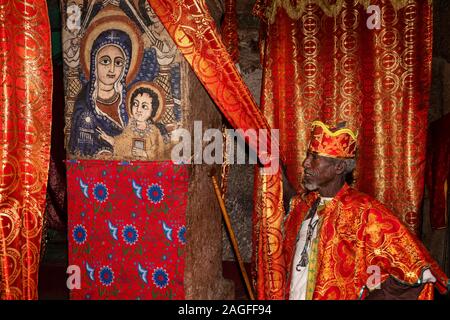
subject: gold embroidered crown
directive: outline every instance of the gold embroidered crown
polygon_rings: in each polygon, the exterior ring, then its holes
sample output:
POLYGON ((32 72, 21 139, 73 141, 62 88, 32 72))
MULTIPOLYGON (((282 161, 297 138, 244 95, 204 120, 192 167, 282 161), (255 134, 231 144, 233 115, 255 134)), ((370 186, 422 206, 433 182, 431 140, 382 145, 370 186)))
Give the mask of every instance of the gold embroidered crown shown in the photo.
POLYGON ((337 158, 355 158, 356 152, 357 134, 348 128, 341 128, 342 124, 334 127, 327 126, 327 125, 320 121, 314 121, 312 124, 312 132, 311 139, 308 150, 323 156, 337 158))

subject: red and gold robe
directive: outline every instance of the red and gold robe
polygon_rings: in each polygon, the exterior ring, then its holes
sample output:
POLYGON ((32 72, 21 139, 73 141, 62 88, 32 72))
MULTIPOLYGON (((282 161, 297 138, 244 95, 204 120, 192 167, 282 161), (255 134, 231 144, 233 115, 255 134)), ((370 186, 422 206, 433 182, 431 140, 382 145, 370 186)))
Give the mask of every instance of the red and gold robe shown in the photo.
MULTIPOLYGON (((391 276, 406 284, 417 284, 424 272, 428 267, 437 280, 435 285, 441 293, 447 292, 448 278, 422 244, 400 221, 392 212, 374 198, 359 192, 345 184, 335 197, 319 213, 319 228, 317 238, 317 256, 310 260, 314 262, 313 272, 309 271, 308 284, 312 289, 310 293, 310 299, 352 299, 365 298, 368 292, 365 288, 369 278, 372 274, 369 267, 375 265, 380 267, 382 282, 391 276)), ((318 197, 318 193, 309 193, 304 199, 298 195, 291 200, 290 212, 286 218, 283 248, 287 271, 285 295, 288 299, 292 266, 296 243, 296 238, 305 217, 313 203, 318 197)), ((433 288, 432 284, 427 284, 418 299, 429 299, 433 297, 433 288)))

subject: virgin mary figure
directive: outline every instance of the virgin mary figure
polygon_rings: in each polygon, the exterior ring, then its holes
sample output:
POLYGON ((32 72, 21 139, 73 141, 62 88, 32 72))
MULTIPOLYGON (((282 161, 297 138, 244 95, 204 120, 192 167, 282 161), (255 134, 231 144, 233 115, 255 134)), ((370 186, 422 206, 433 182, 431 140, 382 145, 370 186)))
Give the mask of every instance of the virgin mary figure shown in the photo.
POLYGON ((69 142, 69 148, 71 153, 76 156, 85 156, 92 157, 113 154, 113 146, 99 135, 98 128, 107 134, 114 137, 120 134, 128 123, 128 117, 125 100, 126 94, 126 79, 130 64, 132 53, 132 42, 128 34, 121 30, 115 29, 109 29, 100 33, 93 42, 90 53, 89 72, 89 81, 84 85, 75 102, 72 118, 71 131, 69 142))

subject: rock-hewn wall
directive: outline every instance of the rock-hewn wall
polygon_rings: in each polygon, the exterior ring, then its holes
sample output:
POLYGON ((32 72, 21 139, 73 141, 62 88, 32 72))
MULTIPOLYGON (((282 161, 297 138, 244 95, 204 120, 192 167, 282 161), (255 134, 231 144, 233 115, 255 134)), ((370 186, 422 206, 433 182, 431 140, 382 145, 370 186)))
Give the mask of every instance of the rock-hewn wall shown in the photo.
MULTIPOLYGON (((202 165, 192 165, 191 170, 186 221, 187 219, 187 240, 185 280, 186 299, 232 299, 234 294, 233 284, 222 277, 222 221, 220 209, 213 188, 211 179, 208 175, 213 167, 220 173, 220 166, 202 165)), ((202 121, 203 131, 209 128, 221 128, 222 116, 193 72, 189 68, 187 83, 189 87, 189 101, 191 106, 188 123, 192 126, 194 121, 202 121)), ((193 133, 193 127, 187 129, 193 133)))
MULTIPOLYGON (((224 279, 222 275, 222 221, 220 209, 213 188, 212 182, 209 174, 214 167, 216 172, 220 172, 220 166, 202 165, 192 165, 190 172, 190 182, 188 196, 187 217, 187 243, 186 258, 185 281, 186 299, 234 299, 234 284, 229 280, 224 279)), ((210 128, 221 128, 222 122, 222 116, 193 71, 186 65, 185 75, 187 75, 185 83, 187 98, 190 107, 187 117, 188 131, 193 132, 194 121, 202 121, 202 132, 210 128)), ((223 11, 223 4, 217 0, 207 0, 207 5, 217 25, 219 26, 223 11)))
MULTIPOLYGON (((450 30, 450 2, 446 0, 435 0, 433 3, 434 26, 433 24, 433 51, 432 74, 432 81, 430 99, 429 121, 431 122, 440 118, 444 115, 450 113, 450 38, 449 34, 450 30)), ((422 239, 432 255, 441 265, 446 273, 450 274, 450 241, 449 228, 437 230, 433 230, 430 225, 429 206, 429 200, 425 192, 423 215, 422 239)))
MULTIPOLYGON (((242 257, 247 262, 251 262, 252 246, 252 222, 253 200, 253 185, 254 165, 246 164, 240 165, 232 165, 229 172, 227 193, 225 200, 227 210, 230 216, 231 222, 238 241, 242 257)), ((262 71, 259 60, 258 38, 259 26, 258 18, 252 16, 251 11, 255 0, 238 0, 237 5, 239 44, 239 67, 244 80, 248 86, 254 97, 259 106, 260 98, 262 71)), ((235 260, 235 256, 228 236, 224 229, 223 234, 223 260, 235 260)))

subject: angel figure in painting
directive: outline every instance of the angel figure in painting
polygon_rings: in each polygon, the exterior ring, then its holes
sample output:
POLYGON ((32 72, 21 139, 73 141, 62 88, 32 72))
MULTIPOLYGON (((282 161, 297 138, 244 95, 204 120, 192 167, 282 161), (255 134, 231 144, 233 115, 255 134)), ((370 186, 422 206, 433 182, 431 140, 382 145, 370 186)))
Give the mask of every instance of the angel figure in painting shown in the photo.
POLYGON ((180 65, 176 61, 177 51, 177 47, 162 23, 156 14, 146 0, 140 0, 139 3, 140 12, 142 12, 142 17, 148 29, 148 38, 144 36, 144 42, 146 41, 155 51, 159 70, 157 76, 153 81, 155 83, 164 90, 166 108, 164 113, 160 121, 165 124, 169 131, 173 130, 180 124, 182 115, 181 106, 180 73, 180 65))

